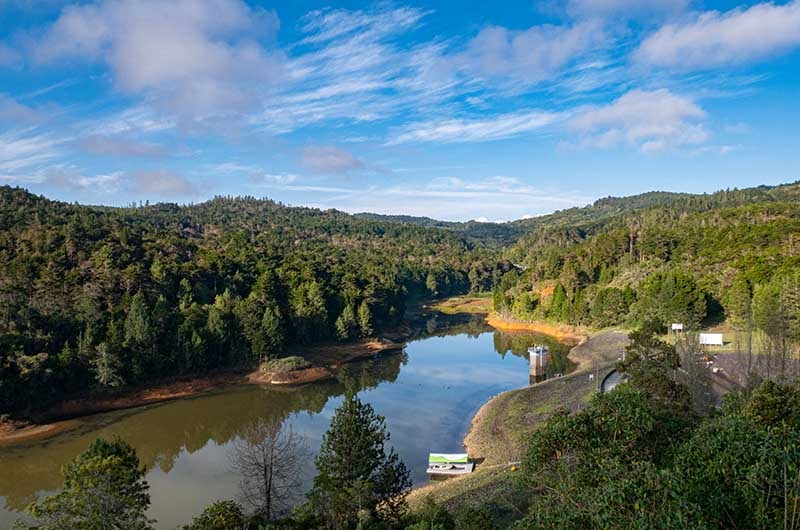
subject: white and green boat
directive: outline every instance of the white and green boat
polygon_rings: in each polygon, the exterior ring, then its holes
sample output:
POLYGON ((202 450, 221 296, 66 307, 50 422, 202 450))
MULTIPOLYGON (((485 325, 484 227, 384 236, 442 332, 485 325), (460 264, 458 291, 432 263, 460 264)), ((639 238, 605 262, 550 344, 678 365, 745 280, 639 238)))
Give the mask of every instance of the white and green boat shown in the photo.
POLYGON ((452 454, 430 453, 427 471, 428 474, 437 475, 454 475, 471 473, 474 469, 474 462, 469 462, 467 454, 452 454))

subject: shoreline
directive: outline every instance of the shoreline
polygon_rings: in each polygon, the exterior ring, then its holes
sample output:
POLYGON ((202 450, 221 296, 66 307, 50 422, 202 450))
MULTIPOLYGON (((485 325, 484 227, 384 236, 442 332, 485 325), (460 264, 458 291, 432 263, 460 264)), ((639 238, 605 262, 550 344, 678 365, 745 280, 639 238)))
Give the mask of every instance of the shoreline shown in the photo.
POLYGON ((117 395, 110 396, 80 397, 65 400, 45 412, 33 414, 30 420, 11 420, 0 424, 0 447, 43 440, 67 431, 79 425, 77 420, 91 415, 145 406, 193 396, 221 388, 243 384, 286 386, 299 386, 335 377, 335 369, 344 364, 369 359, 384 353, 402 350, 405 342, 395 342, 384 339, 366 339, 352 343, 328 343, 306 347, 304 351, 313 364, 311 368, 279 373, 252 371, 227 371, 222 373, 172 379, 150 386, 124 390, 117 395))
MULTIPOLYGON (((459 503, 459 498, 467 492, 471 495, 478 494, 486 488, 491 489, 497 481, 508 479, 508 462, 520 460, 525 448, 524 441, 556 408, 565 406, 572 410, 578 410, 596 391, 596 381, 588 379, 588 375, 596 368, 600 379, 611 370, 621 348, 628 343, 626 332, 607 330, 586 335, 570 349, 568 357, 577 364, 575 371, 562 377, 550 379, 540 383, 510 390, 494 395, 482 405, 471 419, 470 427, 462 441, 464 449, 471 458, 481 461, 474 473, 453 478, 440 482, 429 482, 412 490, 408 499, 411 504, 422 503, 427 496, 432 495, 438 503, 459 503)), ((492 327, 509 331, 560 331, 554 326, 545 323, 527 324, 510 323, 502 328, 491 323, 492 327)), ((495 324, 504 322, 493 319, 495 324)), ((551 333, 544 333, 559 338, 551 333)))
POLYGON ((549 336, 573 346, 578 345, 589 339, 587 333, 582 331, 575 327, 567 324, 553 324, 541 321, 524 322, 508 320, 493 312, 489 312, 486 317, 487 324, 496 329, 503 331, 528 331, 549 336))

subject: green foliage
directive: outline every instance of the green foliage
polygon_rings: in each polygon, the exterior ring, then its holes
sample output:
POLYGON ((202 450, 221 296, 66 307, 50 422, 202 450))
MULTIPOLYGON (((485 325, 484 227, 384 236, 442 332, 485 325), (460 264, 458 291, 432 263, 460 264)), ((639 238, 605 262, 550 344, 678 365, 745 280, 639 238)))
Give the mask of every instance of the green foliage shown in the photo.
POLYGON ((495 523, 491 512, 488 508, 480 506, 470 506, 457 511, 455 518, 455 530, 497 530, 498 526, 495 523))
POLYGON ((183 530, 245 530, 248 526, 248 521, 241 506, 237 503, 233 501, 217 501, 209 506, 198 516, 194 518, 190 524, 182 526, 183 530))
POLYGON ((482 227, 452 229, 447 226, 423 226, 398 220, 358 218, 341 212, 287 207, 269 200, 219 197, 206 203, 184 206, 169 204, 123 208, 91 207, 46 200, 18 188, 0 187, 0 274, 4 279, 0 294, 0 411, 21 413, 46 408, 55 401, 90 388, 151 383, 157 378, 210 372, 231 367, 253 366, 282 354, 288 346, 347 337, 373 336, 402 319, 408 298, 428 294, 427 279, 433 278, 437 295, 461 294, 476 286, 490 291, 512 267, 495 252, 496 241, 473 235, 482 227))
POLYGON ((363 300, 359 306, 358 315, 358 322, 362 337, 370 337, 374 332, 372 311, 371 311, 367 300, 363 300))
POLYGON ((449 512, 442 506, 436 503, 432 496, 429 495, 424 499, 422 507, 415 513, 411 517, 417 521, 412 524, 406 526, 405 530, 455 530, 455 522, 449 512))
POLYGON ((355 312, 351 305, 347 305, 335 322, 336 331, 338 339, 344 341, 350 340, 358 336, 359 328, 355 312))
POLYGON ((320 517, 332 528, 343 528, 365 517, 392 520, 397 520, 405 506, 405 497, 411 485, 410 474, 393 449, 388 446, 389 438, 383 417, 376 414, 371 406, 360 401, 356 395, 349 395, 333 416, 328 432, 324 435, 320 452, 316 459, 317 474, 309 499, 320 517))
POLYGON ((752 293, 750 284, 746 277, 740 274, 734 280, 731 286, 725 297, 725 307, 726 315, 733 325, 739 329, 746 330, 751 328, 753 323, 752 304, 752 293))
POLYGON ((63 467, 63 472, 65 480, 61 491, 55 495, 33 504, 28 509, 37 522, 31 528, 59 530, 68 528, 79 530, 95 530, 114 528, 136 530, 150 528, 150 522, 145 515, 150 502, 148 484, 144 481, 145 469, 141 467, 134 449, 120 439, 112 442, 99 438, 83 453, 63 467))
POLYGON ((680 271, 672 271, 664 273, 655 273, 649 276, 637 289, 638 299, 631 310, 633 320, 639 324, 649 321, 656 321, 664 325, 668 325, 673 322, 683 323, 686 329, 696 329, 706 315, 706 306, 705 295, 700 289, 691 275, 680 271))
POLYGON ((615 288, 604 288, 599 291, 592 301, 590 308, 590 318, 593 325, 597 327, 607 327, 621 324, 625 319, 629 310, 632 300, 632 291, 629 289, 627 293, 622 290, 615 288))
MULTIPOLYGON (((632 197, 600 199, 587 208, 575 208, 516 223, 525 229, 524 235, 505 254, 513 261, 528 267, 516 285, 506 285, 494 308, 501 312, 509 309, 523 292, 536 291, 552 282, 561 283, 572 297, 569 315, 560 311, 562 304, 559 300, 546 317, 573 323, 585 323, 586 311, 577 304, 594 304, 594 297, 607 288, 644 290, 630 315, 633 324, 654 318, 697 325, 705 316, 721 317, 721 301, 727 314, 741 327, 743 315, 747 314, 745 287, 767 283, 775 277, 785 282, 783 289, 794 292, 793 298, 800 309, 800 282, 789 279, 800 274, 800 261, 792 250, 800 225, 800 204, 797 200, 800 185, 794 183, 784 186, 726 190, 706 195, 673 194, 656 192, 632 197)), ((598 325, 620 320, 617 315, 623 312, 615 293, 610 308, 607 292, 597 304, 598 325)))
POLYGON ((313 365, 304 358, 297 356, 290 356, 287 357, 275 359, 262 363, 260 367, 261 371, 266 372, 287 372, 309 368, 313 365))
MULTIPOLYGON (((646 381, 632 379, 610 393, 596 395, 585 409, 575 414, 557 413, 534 435, 523 465, 524 479, 533 501, 528 515, 513 526, 514 530, 548 528, 607 528, 611 529, 652 528, 674 529, 687 528, 786 528, 797 516, 796 500, 800 495, 800 385, 765 382, 750 395, 731 400, 721 412, 696 423, 686 416, 682 406, 664 398, 663 392, 646 387, 646 381)), ((654 365, 669 365, 667 351, 660 347, 661 354, 650 355, 654 365)), ((658 347, 647 332, 637 339, 651 348, 658 347)))

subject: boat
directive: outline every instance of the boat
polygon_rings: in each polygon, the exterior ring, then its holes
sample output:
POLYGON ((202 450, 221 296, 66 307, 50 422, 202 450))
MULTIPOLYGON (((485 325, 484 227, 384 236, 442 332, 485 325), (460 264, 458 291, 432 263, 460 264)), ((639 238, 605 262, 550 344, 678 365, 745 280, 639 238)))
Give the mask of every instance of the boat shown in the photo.
POLYGON ((426 472, 431 475, 458 475, 472 473, 474 470, 474 462, 469 462, 467 454, 453 454, 429 453, 429 460, 426 472))

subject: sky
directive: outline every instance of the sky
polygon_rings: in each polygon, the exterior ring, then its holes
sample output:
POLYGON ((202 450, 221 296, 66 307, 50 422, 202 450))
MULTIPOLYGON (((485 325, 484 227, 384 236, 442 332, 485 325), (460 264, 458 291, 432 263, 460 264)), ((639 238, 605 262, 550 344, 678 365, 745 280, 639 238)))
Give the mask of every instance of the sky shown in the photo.
POLYGON ((589 203, 600 197, 629 195, 654 190, 697 192, 800 180, 800 0, 760 3, 688 0, 551 0, 531 1, 349 2, 225 0, 99 0, 92 2, 49 0, 0 0, 0 184, 20 186, 52 198, 90 204, 126 205, 145 201, 191 203, 222 195, 268 197, 287 204, 391 214, 423 215, 448 220, 513 220, 589 203))

